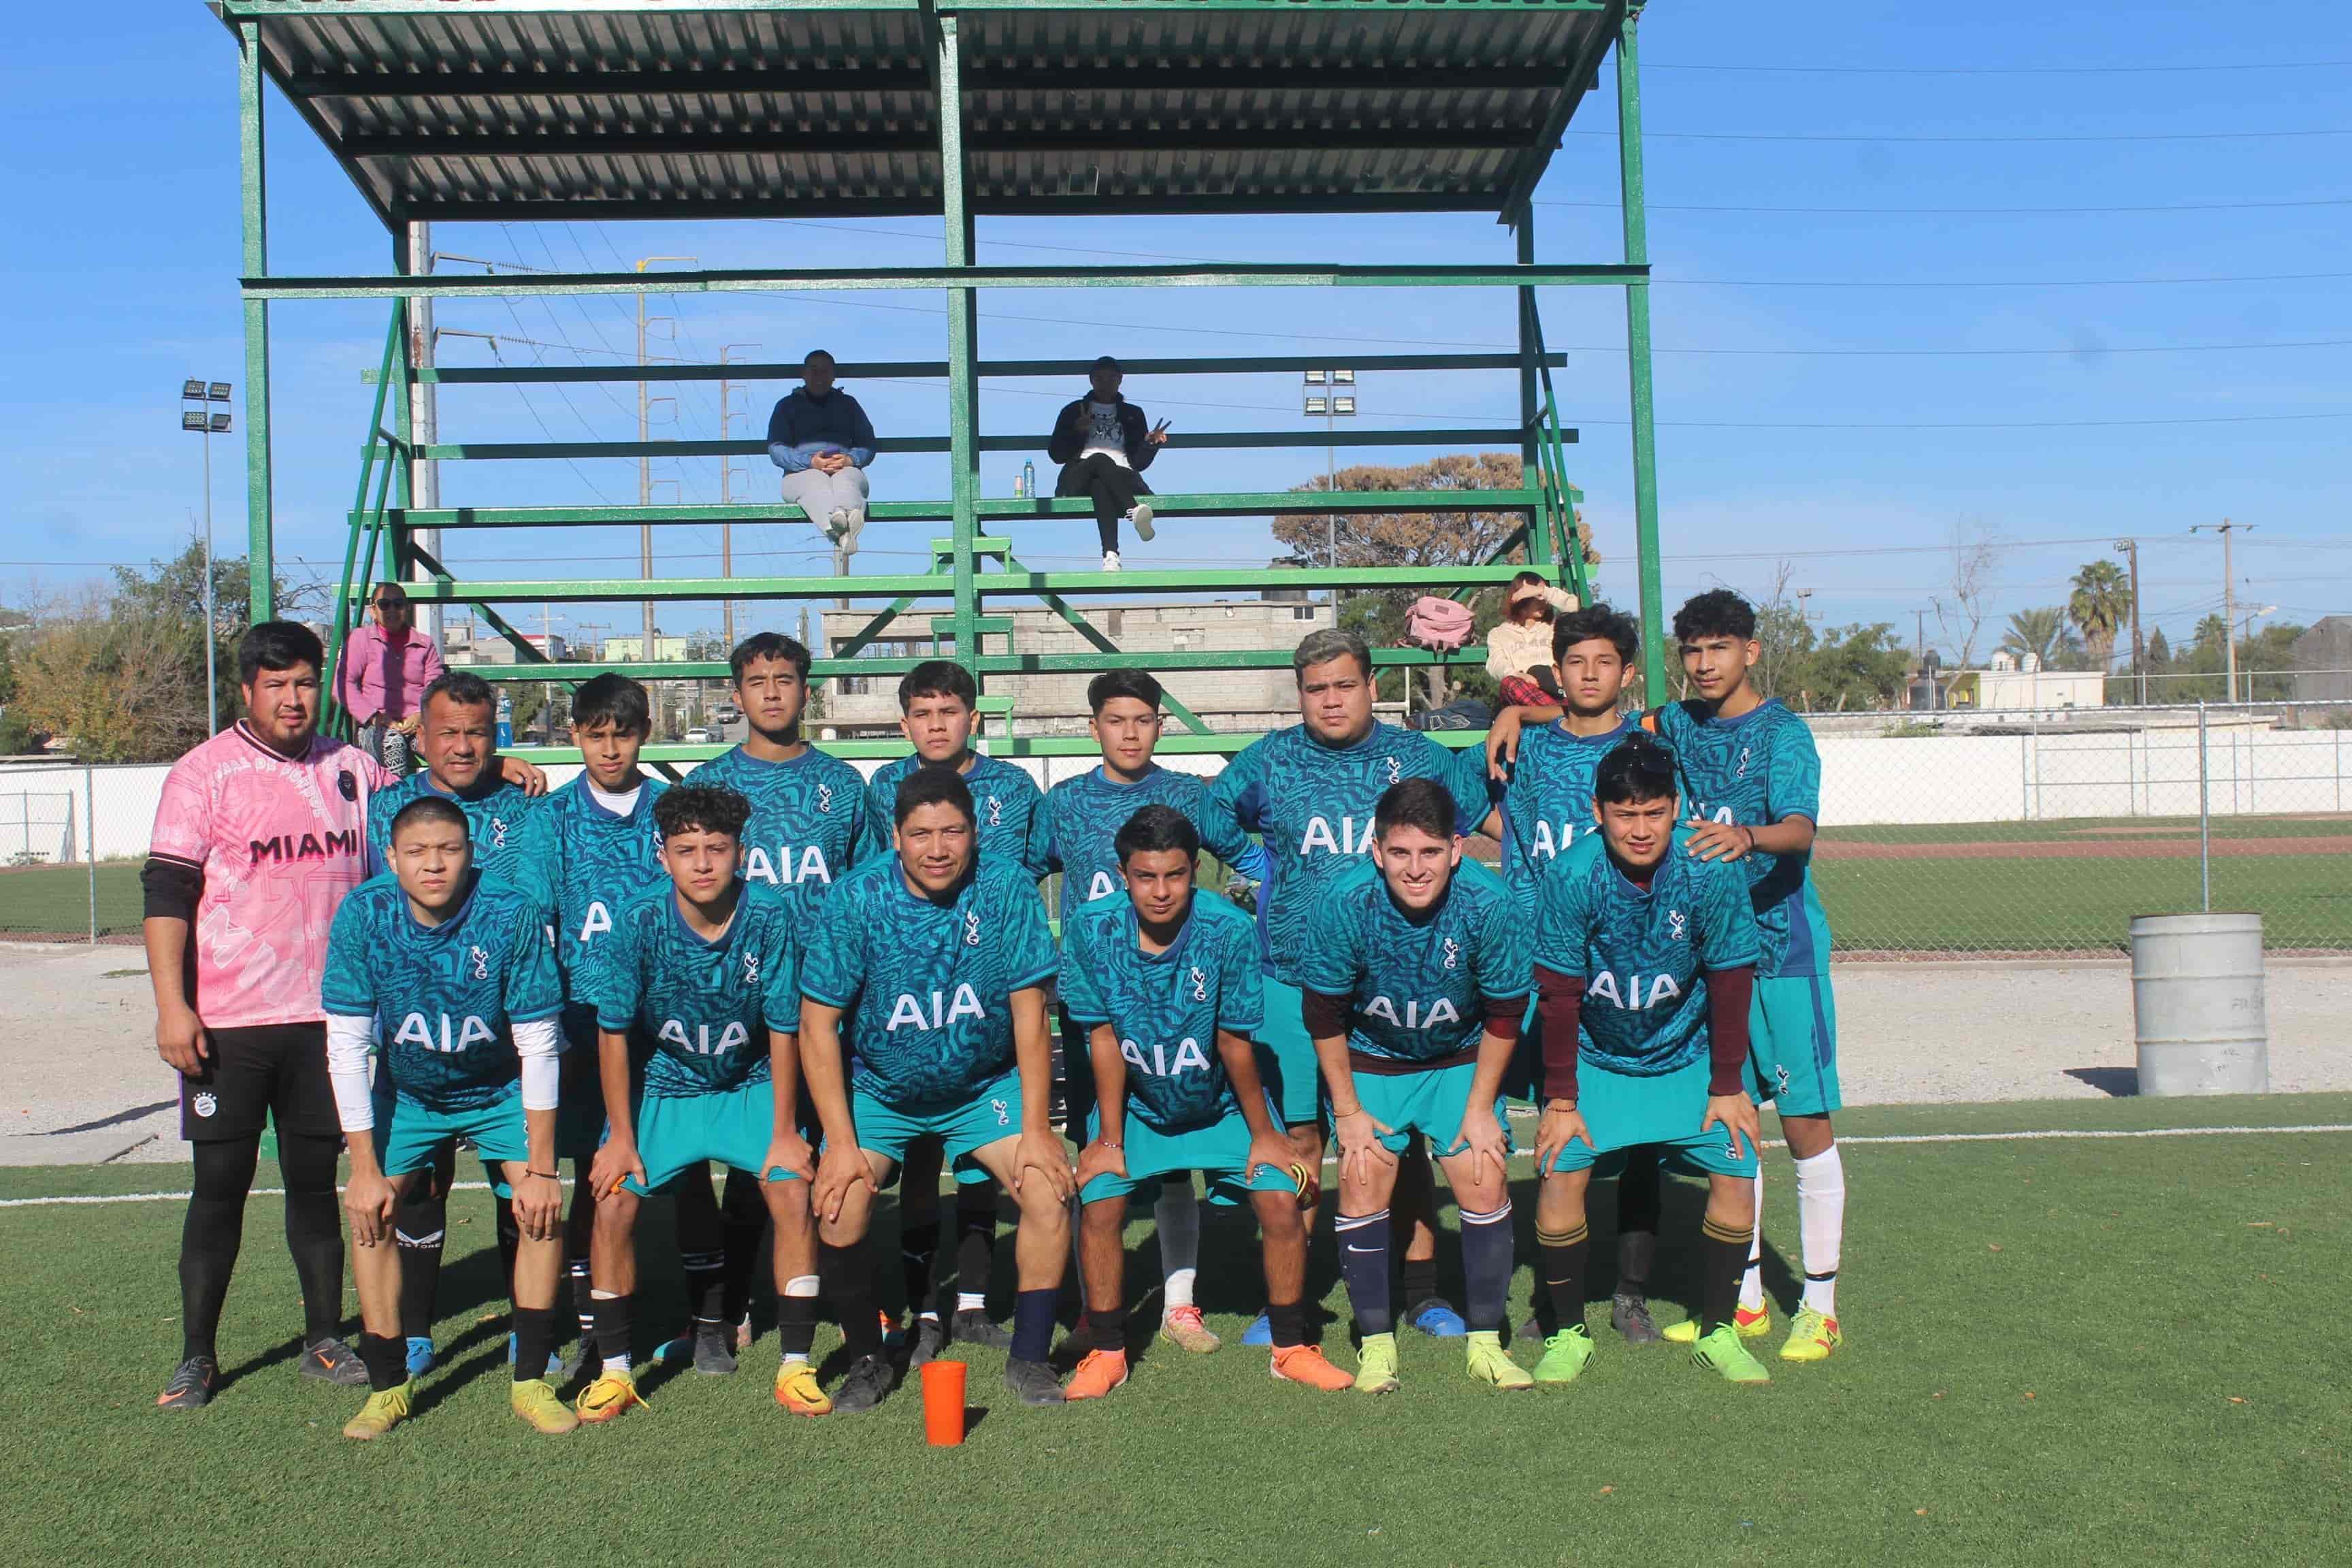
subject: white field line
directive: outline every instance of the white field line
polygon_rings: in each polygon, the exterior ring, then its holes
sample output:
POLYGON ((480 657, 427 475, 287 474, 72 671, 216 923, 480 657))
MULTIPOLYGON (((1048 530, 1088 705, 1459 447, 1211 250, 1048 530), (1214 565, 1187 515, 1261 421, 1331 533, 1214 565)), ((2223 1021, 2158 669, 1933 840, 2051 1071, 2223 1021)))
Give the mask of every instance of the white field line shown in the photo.
MULTIPOLYGON (((2126 1130, 2051 1130, 1841 1137, 1840 1145, 1919 1144, 2074 1140, 2112 1140, 2235 1135, 2352 1133, 2352 1123, 2341 1124, 2286 1124, 2272 1126, 2245 1125, 2126 1130)), ((0 1199, 0 1209, 41 1206, 97 1205, 153 1202, 186 1201, 192 1194, 184 1191, 0 1199)), ((487 1183, 454 1183, 454 1191, 488 1191, 487 1183)), ((283 1188, 256 1187, 250 1196, 283 1195, 283 1188)), ((1767 1140, 1764 1148, 1786 1147, 1782 1142, 1767 1140)), ((1326 1156, 1324 1165, 1335 1165, 1336 1156, 1326 1156)), ((1514 1158, 1528 1157, 1525 1151, 1514 1158)))

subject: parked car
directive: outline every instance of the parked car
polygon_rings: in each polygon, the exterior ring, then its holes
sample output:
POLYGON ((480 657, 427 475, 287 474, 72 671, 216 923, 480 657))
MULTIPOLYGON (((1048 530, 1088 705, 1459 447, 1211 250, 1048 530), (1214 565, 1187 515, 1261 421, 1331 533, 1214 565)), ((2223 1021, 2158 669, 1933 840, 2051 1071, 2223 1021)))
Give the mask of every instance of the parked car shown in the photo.
POLYGON ((730 704, 719 706, 714 711, 715 722, 721 727, 731 725, 741 720, 742 714, 739 707, 730 704))
POLYGON ((698 726, 686 731, 683 738, 686 744, 713 744, 717 737, 712 730, 707 727, 698 726))

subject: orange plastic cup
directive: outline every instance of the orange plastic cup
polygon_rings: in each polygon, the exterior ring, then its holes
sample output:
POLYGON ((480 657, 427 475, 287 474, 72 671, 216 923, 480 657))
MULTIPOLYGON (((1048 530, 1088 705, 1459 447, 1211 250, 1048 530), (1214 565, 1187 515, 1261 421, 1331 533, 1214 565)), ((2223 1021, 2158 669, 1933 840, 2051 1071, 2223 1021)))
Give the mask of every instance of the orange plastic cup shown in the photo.
POLYGON ((936 1360, 925 1363, 920 1369, 926 1435, 929 1444, 935 1447, 961 1446, 966 1438, 966 1414, 967 1364, 960 1361, 936 1360))

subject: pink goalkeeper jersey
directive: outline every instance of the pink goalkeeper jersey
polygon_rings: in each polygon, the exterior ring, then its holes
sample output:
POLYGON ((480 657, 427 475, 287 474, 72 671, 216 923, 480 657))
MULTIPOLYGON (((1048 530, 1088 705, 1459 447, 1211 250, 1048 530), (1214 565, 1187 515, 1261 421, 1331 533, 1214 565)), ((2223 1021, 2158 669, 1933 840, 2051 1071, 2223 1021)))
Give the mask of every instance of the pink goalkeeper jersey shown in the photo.
POLYGON ((150 853, 200 869, 204 879, 194 933, 195 1011, 207 1027, 246 1027, 321 1019, 320 984, 331 921, 341 900, 366 874, 365 823, 371 793, 394 782, 381 766, 361 750, 331 738, 317 738, 301 759, 288 759, 265 745, 241 722, 193 749, 172 767, 163 786, 150 853))

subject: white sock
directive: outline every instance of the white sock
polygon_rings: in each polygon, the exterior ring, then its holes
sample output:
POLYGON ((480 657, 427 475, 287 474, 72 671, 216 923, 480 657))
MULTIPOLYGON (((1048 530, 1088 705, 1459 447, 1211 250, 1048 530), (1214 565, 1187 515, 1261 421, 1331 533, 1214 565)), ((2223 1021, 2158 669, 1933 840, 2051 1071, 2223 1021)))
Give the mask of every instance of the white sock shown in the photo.
POLYGON ((1835 1318, 1835 1287, 1842 1247, 1845 1189, 1841 1155, 1834 1144, 1819 1155, 1794 1161, 1800 1215, 1803 1270, 1802 1304, 1828 1317, 1835 1318))
POLYGON ((1200 1238, 1200 1212, 1196 1195, 1189 1181, 1181 1185, 1162 1184, 1153 1212, 1164 1277, 1163 1310, 1193 1305, 1200 1238))
POLYGON ((983 1293, 960 1292, 958 1296, 956 1310, 959 1313, 966 1311, 984 1311, 986 1308, 986 1299, 983 1293))
POLYGON ((1763 1199, 1763 1181, 1760 1162, 1753 1187, 1755 1218, 1751 1230, 1750 1257, 1741 1279, 1738 1303, 1740 1309, 1752 1314, 1764 1307, 1764 1299, 1760 1279, 1760 1226, 1763 1199))

